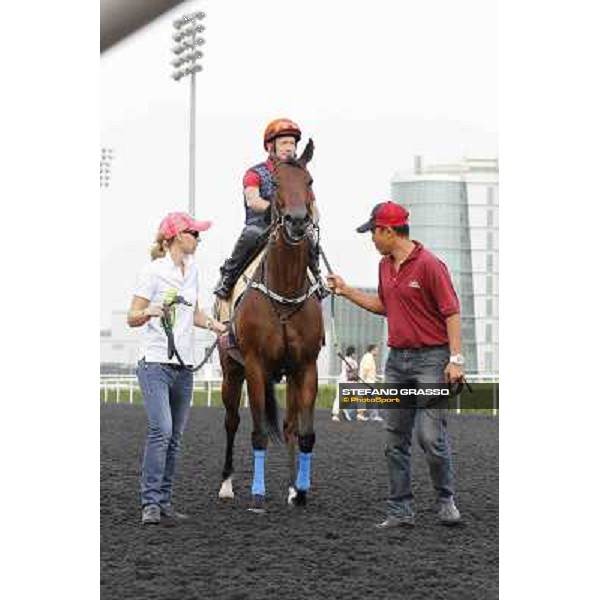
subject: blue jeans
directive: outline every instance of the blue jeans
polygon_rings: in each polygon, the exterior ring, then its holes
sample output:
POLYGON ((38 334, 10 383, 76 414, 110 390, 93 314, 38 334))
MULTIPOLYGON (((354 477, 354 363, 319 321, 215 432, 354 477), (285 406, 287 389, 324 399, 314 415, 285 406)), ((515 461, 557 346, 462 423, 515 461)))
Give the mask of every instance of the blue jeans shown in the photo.
MULTIPOLYGON (((425 453, 433 485, 440 499, 449 498, 454 495, 454 481, 449 440, 447 432, 447 409, 437 408, 398 408, 385 409, 387 437, 385 453, 388 467, 389 481, 388 512, 393 515, 403 515, 412 511, 411 441, 414 429, 417 441, 425 453)), ((444 371, 449 359, 449 351, 447 346, 419 349, 391 349, 385 368, 385 379, 387 383, 431 384, 444 382, 444 371)))
POLYGON ((147 363, 142 359, 139 363, 136 371, 140 386, 147 415, 148 429, 142 467, 141 484, 141 501, 142 507, 149 504, 170 505, 172 500, 172 488, 175 471, 176 461, 189 412, 193 390, 193 372, 178 369, 158 363, 147 363))

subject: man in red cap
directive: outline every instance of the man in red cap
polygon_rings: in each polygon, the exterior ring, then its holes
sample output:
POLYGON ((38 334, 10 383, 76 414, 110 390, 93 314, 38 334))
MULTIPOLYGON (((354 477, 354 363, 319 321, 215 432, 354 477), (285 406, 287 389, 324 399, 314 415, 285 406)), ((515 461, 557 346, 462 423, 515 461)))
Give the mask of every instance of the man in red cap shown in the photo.
MULTIPOLYGON (((389 354, 385 369, 386 382, 415 385, 457 382, 463 378, 464 359, 461 353, 460 305, 446 265, 418 242, 409 238, 408 210, 392 202, 384 202, 375 206, 368 221, 356 229, 360 233, 370 231, 374 245, 383 257, 379 264, 378 294, 369 294, 348 286, 339 275, 330 275, 327 282, 334 293, 344 296, 362 308, 387 317, 389 354)), ((438 497, 438 515, 441 523, 451 525, 459 522, 460 514, 454 502, 454 481, 445 410, 438 408, 399 408, 387 410, 387 429, 386 455, 389 477, 388 517, 377 528, 387 529, 400 525, 414 525, 414 516, 410 451, 413 429, 419 444, 426 455, 432 481, 438 497)))
MULTIPOLYGON (((296 123, 286 118, 272 120, 267 126, 263 136, 263 146, 268 155, 267 160, 252 167, 247 171, 243 179, 245 214, 245 225, 230 256, 220 268, 221 278, 214 291, 217 297, 225 300, 230 296, 236 281, 246 267, 264 246, 269 230, 271 215, 271 202, 275 192, 275 184, 273 177, 276 160, 285 161, 295 158, 297 145, 301 138, 301 130, 296 123)), ((309 254, 309 267, 318 282, 322 281, 320 276, 318 250, 315 243, 311 243, 309 254)), ((318 211, 314 197, 309 209, 313 220, 318 221, 318 211)), ((316 292, 320 300, 329 293, 323 284, 316 292)))

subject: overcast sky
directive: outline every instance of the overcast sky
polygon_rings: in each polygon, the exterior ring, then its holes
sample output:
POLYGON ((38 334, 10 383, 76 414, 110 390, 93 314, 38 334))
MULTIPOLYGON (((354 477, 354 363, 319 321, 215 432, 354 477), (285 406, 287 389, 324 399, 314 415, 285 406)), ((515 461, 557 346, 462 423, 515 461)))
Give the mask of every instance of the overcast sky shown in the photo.
POLYGON ((372 0, 359 10, 346 3, 309 0, 295 3, 267 0, 253 2, 201 0, 183 4, 102 55, 100 68, 102 97, 101 145, 115 148, 111 186, 101 190, 101 325, 109 327, 111 310, 127 308, 138 269, 149 259, 148 250, 161 217, 171 210, 187 210, 188 188, 189 79, 171 80, 172 19, 191 10, 206 11, 203 71, 197 78, 197 157, 196 216, 215 221, 197 251, 206 305, 213 299, 209 292, 218 277, 218 267, 229 253, 243 225, 242 178, 246 168, 264 159, 261 135, 268 120, 285 115, 302 125, 304 141, 313 136, 316 147, 311 169, 322 220, 323 246, 333 267, 352 284, 376 285, 378 256, 367 238, 353 231, 367 217, 372 205, 390 197, 390 182, 394 172, 411 170, 415 153, 424 155, 426 163, 459 160, 462 156, 498 157, 497 96, 497 3, 492 0, 446 0, 392 1, 372 0))

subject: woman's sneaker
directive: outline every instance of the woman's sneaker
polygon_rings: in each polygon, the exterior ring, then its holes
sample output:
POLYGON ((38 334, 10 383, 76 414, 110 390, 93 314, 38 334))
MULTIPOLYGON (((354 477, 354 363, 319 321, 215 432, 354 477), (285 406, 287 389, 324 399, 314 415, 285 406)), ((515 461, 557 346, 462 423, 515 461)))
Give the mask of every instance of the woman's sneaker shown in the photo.
POLYGON ((161 513, 160 508, 157 504, 150 504, 143 507, 142 512, 142 516, 141 520, 142 524, 146 525, 151 524, 160 524, 161 513))

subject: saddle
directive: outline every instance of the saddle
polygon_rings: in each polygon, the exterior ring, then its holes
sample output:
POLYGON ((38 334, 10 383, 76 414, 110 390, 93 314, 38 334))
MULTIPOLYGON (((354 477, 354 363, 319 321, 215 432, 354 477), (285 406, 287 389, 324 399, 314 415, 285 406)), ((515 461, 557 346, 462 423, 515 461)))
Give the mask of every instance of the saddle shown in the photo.
POLYGON ((213 312, 216 319, 224 323, 228 323, 232 320, 235 308, 245 291, 266 251, 264 247, 246 267, 234 285, 231 296, 225 300, 217 298, 215 303, 213 312))

